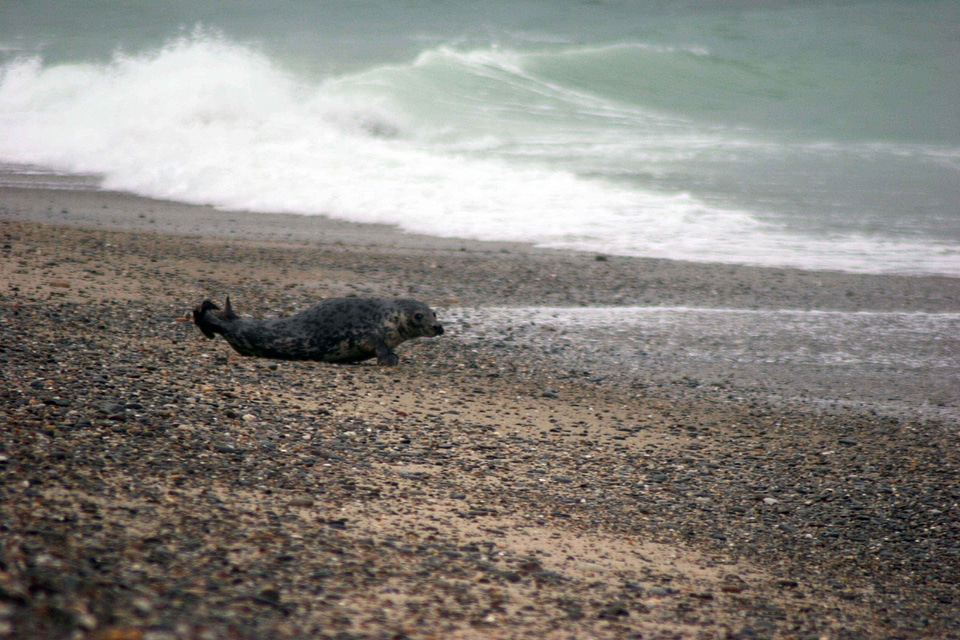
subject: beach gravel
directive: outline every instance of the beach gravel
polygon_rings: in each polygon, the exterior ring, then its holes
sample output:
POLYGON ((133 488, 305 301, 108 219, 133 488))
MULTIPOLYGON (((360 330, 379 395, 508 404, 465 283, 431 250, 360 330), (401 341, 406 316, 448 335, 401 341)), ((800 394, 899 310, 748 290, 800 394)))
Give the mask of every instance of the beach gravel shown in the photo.
MULTIPOLYGON (((401 346, 399 368, 241 359, 221 341, 207 341, 183 315, 201 298, 230 296, 240 311, 257 315, 283 315, 328 295, 413 295, 443 311, 544 300, 556 305, 663 303, 668 294, 692 304, 705 290, 696 272, 643 289, 621 286, 645 270, 616 272, 618 261, 560 253, 325 243, 180 236, 8 218, 0 221, 0 424, 0 638, 523 638, 956 638, 960 599, 960 456, 954 424, 871 413, 851 405, 824 411, 739 389, 678 378, 671 383, 644 386, 616 371, 579 371, 534 341, 481 337, 452 322, 444 336, 401 346)), ((856 294, 876 306, 956 310, 956 282, 862 277, 856 294)), ((804 296, 815 305, 852 305, 851 296, 824 291, 852 276, 788 272, 774 296, 804 296)))

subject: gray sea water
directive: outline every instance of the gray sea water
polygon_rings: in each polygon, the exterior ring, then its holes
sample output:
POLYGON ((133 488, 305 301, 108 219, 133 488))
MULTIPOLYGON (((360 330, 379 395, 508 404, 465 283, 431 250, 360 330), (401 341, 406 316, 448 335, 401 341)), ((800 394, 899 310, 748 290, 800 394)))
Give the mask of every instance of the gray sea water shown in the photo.
POLYGON ((954 0, 886 1, 632 1, 512 0, 508 2, 345 0, 288 3, 202 0, 160 2, 31 0, 0 3, 0 159, 4 183, 111 189, 235 210, 321 214, 359 222, 383 222, 431 235, 511 240, 615 254, 882 273, 960 273, 960 4, 954 0))

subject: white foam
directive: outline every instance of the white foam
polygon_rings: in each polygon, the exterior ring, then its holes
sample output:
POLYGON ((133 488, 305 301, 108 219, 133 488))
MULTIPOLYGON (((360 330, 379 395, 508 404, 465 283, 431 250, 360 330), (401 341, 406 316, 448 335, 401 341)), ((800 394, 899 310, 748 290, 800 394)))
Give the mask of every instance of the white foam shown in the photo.
POLYGON ((382 105, 362 103, 334 81, 317 86, 300 84, 255 52, 218 39, 182 39, 153 55, 118 59, 108 65, 62 65, 46 68, 36 59, 21 60, 5 68, 0 89, 0 155, 5 161, 50 166, 60 170, 103 174, 105 188, 128 190, 147 195, 216 205, 224 208, 338 215, 355 221, 394 223, 412 231, 446 235, 554 242, 603 237, 641 207, 652 207, 651 222, 668 227, 664 213, 674 209, 679 225, 694 206, 688 196, 645 195, 577 177, 568 172, 448 152, 434 144, 396 134, 403 129, 403 116, 382 105))

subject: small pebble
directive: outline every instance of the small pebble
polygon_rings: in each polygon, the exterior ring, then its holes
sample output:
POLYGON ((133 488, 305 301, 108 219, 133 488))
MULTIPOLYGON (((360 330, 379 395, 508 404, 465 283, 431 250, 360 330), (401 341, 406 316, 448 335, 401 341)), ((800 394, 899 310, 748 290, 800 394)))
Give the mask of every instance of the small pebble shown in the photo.
POLYGON ((581 571, 589 573, 603 573, 607 570, 602 566, 595 563, 583 561, 579 561, 574 564, 575 568, 581 571))

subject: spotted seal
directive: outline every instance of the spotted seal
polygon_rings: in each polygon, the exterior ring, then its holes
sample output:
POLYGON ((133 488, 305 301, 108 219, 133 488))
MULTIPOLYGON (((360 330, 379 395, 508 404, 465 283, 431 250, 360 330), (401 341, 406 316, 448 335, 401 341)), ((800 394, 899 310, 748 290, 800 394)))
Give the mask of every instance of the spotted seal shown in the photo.
POLYGON ((333 298, 324 300, 290 317, 270 319, 242 318, 235 313, 227 296, 224 310, 206 299, 193 310, 193 320, 207 338, 214 339, 216 334, 222 335, 234 350, 240 355, 291 360, 310 360, 334 363, 354 363, 376 357, 378 366, 396 366, 399 360, 393 349, 406 340, 443 335, 444 331, 433 310, 423 303, 410 299, 352 298, 333 298))

